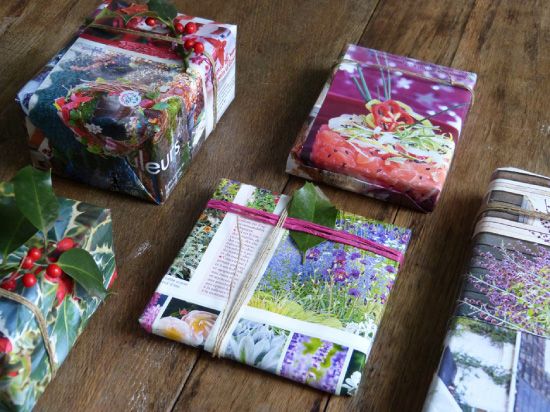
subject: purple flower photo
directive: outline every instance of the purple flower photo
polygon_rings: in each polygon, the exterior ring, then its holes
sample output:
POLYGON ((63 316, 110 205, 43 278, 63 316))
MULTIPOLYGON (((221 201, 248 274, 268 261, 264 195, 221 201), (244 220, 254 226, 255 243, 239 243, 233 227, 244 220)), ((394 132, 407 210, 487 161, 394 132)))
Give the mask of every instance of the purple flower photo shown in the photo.
POLYGON ((306 384, 327 392, 335 393, 337 389, 337 385, 344 368, 344 363, 349 348, 317 338, 295 333, 292 337, 284 358, 281 372, 281 376, 306 384))
MULTIPOLYGON (((301 254, 290 237, 285 235, 278 246, 248 306, 250 306, 309 322, 321 324, 340 329, 368 338, 373 338, 382 316, 387 299, 396 278, 399 266, 397 262, 371 252, 329 241, 324 242, 308 250, 303 261, 301 254)), ((362 237, 403 252, 410 237, 410 231, 340 211, 336 223, 336 228, 362 237)))
POLYGON ((546 337, 550 336, 550 319, 548 315, 548 302, 550 302, 550 250, 538 246, 534 251, 509 249, 502 245, 480 253, 476 259, 476 266, 480 268, 471 272, 468 276, 468 281, 471 286, 472 291, 466 294, 461 301, 461 313, 467 316, 474 317, 489 323, 539 335, 546 337))

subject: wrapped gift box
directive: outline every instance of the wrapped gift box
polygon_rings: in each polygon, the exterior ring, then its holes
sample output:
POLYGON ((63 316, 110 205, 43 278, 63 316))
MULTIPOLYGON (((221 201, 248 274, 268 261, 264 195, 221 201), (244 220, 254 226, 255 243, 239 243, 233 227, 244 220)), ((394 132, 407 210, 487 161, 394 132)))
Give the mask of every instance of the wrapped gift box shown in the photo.
POLYGON ((550 411, 550 321, 549 314, 550 292, 550 178, 515 169, 498 169, 494 174, 474 232, 474 251, 458 304, 457 311, 447 335, 444 352, 424 408, 425 412, 476 410, 497 411, 550 411))
POLYGON ((288 159, 287 172, 310 180, 319 181, 376 198, 401 204, 426 212, 433 210, 443 188, 468 110, 473 100, 473 89, 476 82, 475 74, 348 44, 316 103, 288 159))
POLYGON ((98 187, 120 191, 162 204, 190 164, 191 160, 235 96, 236 26, 180 14, 174 19, 183 25, 193 21, 198 30, 184 39, 203 43, 204 53, 191 53, 187 60, 187 70, 165 26, 151 27, 145 23, 146 16, 130 17, 145 6, 131 5, 122 1, 105 1, 95 12, 92 23, 82 28, 71 44, 54 58, 38 76, 25 85, 17 97, 25 113, 33 165, 45 169, 52 167, 54 172, 98 187))
MULTIPOLYGON (((89 320, 100 304, 102 299, 89 294, 71 278, 64 274, 57 278, 49 276, 43 268, 33 269, 38 281, 33 287, 25 287, 20 277, 13 288, 6 286, 10 279, 13 279, 11 271, 0 273, 0 285, 34 304, 40 311, 45 320, 55 359, 49 357, 36 317, 30 309, 23 304, 0 296, 0 410, 30 411, 53 377, 52 361, 58 368, 66 357, 89 320)), ((81 248, 89 251, 102 273, 105 288, 110 287, 116 276, 115 260, 112 243, 112 227, 110 211, 85 203, 58 197, 60 212, 59 216, 48 234, 49 240, 56 242, 69 236, 81 248)), ((13 263, 18 265, 31 247, 44 247, 44 235, 39 231, 22 246, 10 254, 3 263, 13 263)), ((5 184, 0 184, 0 196, 11 196, 13 191, 5 184)))
MULTIPOLYGON (((234 213, 229 213, 214 207, 207 207, 201 215, 174 262, 164 277, 140 319, 141 326, 149 332, 212 352, 219 341, 218 355, 336 394, 355 394, 389 296, 400 266, 398 261, 367 250, 327 240, 311 248, 303 256, 285 228, 277 236, 249 289, 240 288, 248 278, 247 273, 264 253, 267 240, 273 234, 274 226, 234 213), (242 298, 242 305, 221 337, 222 323, 230 303, 242 298)), ((339 211, 336 222, 336 229, 367 239, 402 256, 406 249, 410 238, 409 230, 339 211)), ((280 215, 289 201, 289 197, 233 181, 223 180, 214 195, 213 200, 280 215)))

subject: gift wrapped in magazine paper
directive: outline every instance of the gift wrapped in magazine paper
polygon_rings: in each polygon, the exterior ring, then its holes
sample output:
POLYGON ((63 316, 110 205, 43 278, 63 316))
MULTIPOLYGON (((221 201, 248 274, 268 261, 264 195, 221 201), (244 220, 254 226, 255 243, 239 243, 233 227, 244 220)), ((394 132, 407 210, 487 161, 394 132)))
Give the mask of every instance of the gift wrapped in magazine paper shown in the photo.
POLYGON ((140 319, 141 326, 149 332, 212 352, 216 356, 229 358, 331 393, 353 395, 356 391, 389 296, 410 238, 409 230, 340 211, 333 207, 320 190, 309 183, 291 198, 235 181, 223 180, 194 227, 174 262, 161 282, 140 319), (313 224, 295 216, 310 214, 312 205, 316 208, 317 223, 313 224), (311 237, 312 232, 322 237, 311 237))
POLYGON ((35 79, 31 80, 18 94, 18 99, 26 115, 32 161, 37 168, 53 168, 54 172, 98 187, 119 191, 160 203, 166 199, 190 164, 191 160, 235 96, 236 26, 180 14, 170 7, 175 17, 154 18, 146 3, 138 5, 120 1, 104 1, 96 11, 90 23, 83 27, 71 44, 58 54, 35 79))
POLYGON ((480 410, 499 412, 512 411, 550 411, 550 178, 511 168, 502 168, 494 173, 474 231, 474 250, 453 321, 447 335, 444 352, 424 407, 425 412, 480 410))
POLYGON ((475 74, 353 45, 349 45, 336 65, 330 78, 317 101, 288 159, 286 172, 315 181, 319 181, 376 198, 401 204, 426 212, 433 210, 443 188, 468 110, 473 101, 473 91, 476 81, 475 74))

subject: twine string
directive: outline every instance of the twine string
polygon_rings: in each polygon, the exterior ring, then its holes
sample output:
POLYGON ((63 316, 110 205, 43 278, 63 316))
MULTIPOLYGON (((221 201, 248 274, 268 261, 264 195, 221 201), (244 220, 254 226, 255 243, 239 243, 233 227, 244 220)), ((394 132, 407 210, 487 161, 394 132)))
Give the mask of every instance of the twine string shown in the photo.
MULTIPOLYGON (((231 291, 227 299, 227 306, 220 321, 220 326, 214 342, 212 353, 212 357, 221 357, 222 345, 226 337, 230 332, 230 328, 246 301, 248 295, 256 283, 257 278, 262 275, 261 270, 277 244, 277 240, 287 218, 288 213, 285 208, 279 217, 276 224, 261 248, 256 259, 254 259, 251 266, 243 280, 239 289, 235 291, 237 296, 231 304, 231 291)), ((233 275, 231 282, 233 284, 238 271, 236 270, 233 275)), ((239 252, 241 249, 241 244, 242 240, 239 232, 239 252)), ((236 229, 240 232, 238 224, 236 229)), ((238 260, 236 265, 238 268, 238 260)))
MULTIPOLYGON (((291 217, 287 217, 283 223, 284 228, 309 234, 320 237, 324 239, 358 248, 364 250, 377 254, 402 264, 403 259, 403 255, 400 251, 368 239, 353 234, 342 230, 334 229, 308 221, 291 217)), ((278 222, 279 216, 275 214, 251 208, 222 200, 211 199, 206 206, 212 208, 231 213, 236 213, 247 218, 275 226, 278 222)))
POLYGON ((55 352, 48 333, 46 321, 40 309, 32 302, 22 296, 4 289, 0 288, 0 297, 8 299, 23 305, 29 309, 34 315, 38 325, 48 356, 52 374, 54 377, 57 370, 57 366, 55 360, 55 352))
POLYGON ((493 211, 500 212, 515 214, 528 217, 537 218, 543 220, 550 221, 550 213, 543 212, 534 210, 530 210, 508 204, 503 202, 495 201, 491 201, 482 207, 479 213, 478 212, 478 217, 487 212, 493 211))
POLYGON ((230 213, 237 213, 237 225, 239 248, 237 260, 231 280, 225 309, 218 319, 220 323, 213 346, 212 357, 221 357, 223 344, 242 308, 246 303, 248 296, 257 283, 257 279, 262 275, 262 269, 276 247, 281 230, 286 229, 299 231, 321 237, 328 240, 360 248, 388 258, 401 263, 404 256, 399 251, 341 230, 337 230, 299 219, 288 217, 287 208, 279 215, 221 200, 212 199, 207 204, 207 208, 213 208, 230 213), (242 239, 239 223, 239 216, 275 226, 264 243, 246 274, 238 290, 234 289, 235 280, 238 274, 238 266, 241 255, 242 245, 242 239))
POLYGON ((359 62, 349 59, 341 59, 333 65, 333 74, 337 71, 339 67, 342 63, 357 64, 361 67, 369 67, 404 73, 410 76, 415 77, 445 85, 462 88, 468 91, 471 95, 471 103, 473 106, 475 95, 473 88, 465 83, 454 80, 450 74, 448 79, 444 79, 427 76, 421 73, 411 71, 411 70, 374 63, 366 62, 359 62))
MULTIPOLYGON (((242 234, 240 228, 239 216, 237 214, 236 219, 236 227, 238 238, 238 251, 233 273, 231 277, 229 288, 227 294, 226 305, 226 310, 223 310, 218 318, 220 325, 219 331, 226 329, 225 327, 227 320, 228 316, 228 312, 227 308, 231 300, 234 285, 237 278, 239 265, 242 251, 242 234)), ((214 349, 213 356, 220 356, 219 353, 221 342, 219 344, 217 339, 214 344, 214 349)), ((220 336, 220 332, 218 332, 217 338, 220 336)))

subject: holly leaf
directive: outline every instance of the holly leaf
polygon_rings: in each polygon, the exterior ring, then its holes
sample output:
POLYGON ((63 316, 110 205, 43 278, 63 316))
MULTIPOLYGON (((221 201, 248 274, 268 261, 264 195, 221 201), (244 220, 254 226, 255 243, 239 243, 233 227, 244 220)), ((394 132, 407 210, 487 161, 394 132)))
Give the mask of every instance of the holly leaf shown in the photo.
POLYGON ((157 13, 158 17, 164 20, 171 21, 177 16, 177 10, 170 0, 149 0, 147 3, 150 11, 157 13))
POLYGON ((103 276, 98 266, 89 252, 80 248, 74 248, 63 253, 60 257, 57 263, 65 273, 75 280, 80 285, 91 295, 102 299, 106 296, 107 292, 103 284, 103 276))
POLYGON ((3 259, 8 256, 11 252, 17 249, 32 237, 36 233, 36 229, 33 225, 21 212, 17 206, 14 196, 9 196, 0 196, 0 255, 3 259))
MULTIPOLYGON (((324 193, 316 186, 308 182, 303 187, 294 193, 289 207, 288 216, 299 219, 316 223, 329 228, 334 228, 338 211, 331 203, 324 193)), ((305 255, 308 249, 326 240, 316 236, 301 232, 291 231, 290 236, 293 240, 300 251, 305 255)))
POLYGON ((46 236, 48 229, 54 224, 59 212, 59 203, 52 189, 51 173, 37 170, 31 166, 27 166, 19 171, 13 179, 15 198, 15 202, 19 210, 24 216, 29 221, 46 236))

